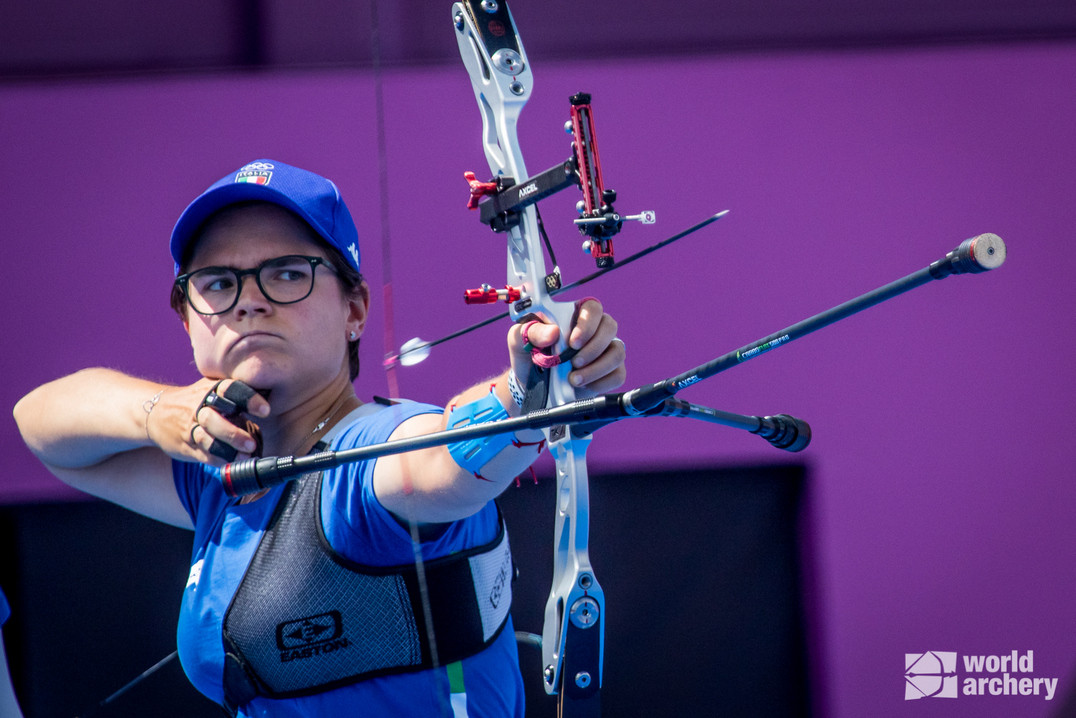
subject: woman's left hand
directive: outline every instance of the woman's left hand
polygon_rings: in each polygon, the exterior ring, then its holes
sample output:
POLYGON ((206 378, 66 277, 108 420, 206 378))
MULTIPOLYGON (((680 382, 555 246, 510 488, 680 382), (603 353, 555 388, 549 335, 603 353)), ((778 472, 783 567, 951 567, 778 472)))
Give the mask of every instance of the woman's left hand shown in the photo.
MULTIPOLYGON (((473 515, 494 498, 538 457, 544 444, 541 431, 524 430, 515 434, 520 443, 505 448, 481 467, 461 467, 444 446, 379 459, 374 470, 374 492, 383 506, 395 515, 423 523, 444 523, 473 515)), ((626 376, 624 343, 616 338, 617 322, 603 312, 602 304, 593 298, 578 303, 567 344, 575 350, 568 378, 579 399, 614 390, 624 383, 626 376)), ((518 415, 520 409, 509 394, 510 390, 500 375, 492 385, 487 381, 475 385, 453 398, 443 415, 421 414, 401 423, 391 435, 390 440, 411 438, 443 429, 450 424, 453 408, 484 399, 492 389, 498 393, 498 400, 510 415, 518 415)), ((551 347, 557 343, 561 332, 556 324, 539 321, 512 326, 508 334, 511 368, 521 386, 525 386, 533 364, 531 348, 551 347), (522 335, 527 327, 527 341, 522 335)))
MULTIPOLYGON (((583 398, 615 390, 624 384, 626 377, 624 342, 616 337, 618 325, 614 318, 604 313, 601 303, 592 297, 578 305, 568 341, 569 348, 579 350, 571 360, 572 369, 568 375, 569 382, 576 388, 577 397, 583 398)), ((512 326, 508 339, 512 368, 521 385, 525 385, 532 363, 531 352, 525 348, 523 330, 526 324, 512 326)), ((554 345, 560 337, 560 330, 555 324, 543 323, 529 325, 526 337, 534 347, 543 348, 554 345)))

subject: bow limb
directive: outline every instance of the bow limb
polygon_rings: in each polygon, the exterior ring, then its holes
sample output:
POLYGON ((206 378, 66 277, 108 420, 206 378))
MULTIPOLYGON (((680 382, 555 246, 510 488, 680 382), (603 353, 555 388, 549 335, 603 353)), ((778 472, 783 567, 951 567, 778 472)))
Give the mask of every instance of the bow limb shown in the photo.
MULTIPOLYGON (((560 694, 559 712, 562 716, 598 715, 604 636, 604 597, 590 564, 588 552, 589 496, 585 454, 591 437, 577 437, 565 426, 555 426, 544 431, 556 464, 557 497, 554 545, 554 577, 546 609, 542 643, 545 689, 548 694, 560 694)), ((516 131, 519 114, 530 95, 533 80, 530 65, 505 2, 468 0, 452 4, 452 17, 462 58, 469 74, 483 121, 483 145, 492 174, 499 178, 510 177, 519 184, 528 178, 516 131)), ((520 288, 521 298, 509 305, 514 322, 536 313, 557 323, 561 330, 555 353, 566 350, 575 308, 573 303, 557 303, 549 296, 535 206, 520 209, 518 222, 507 228, 507 284, 520 288)), ((566 378, 572 366, 566 362, 549 370, 547 407, 557 406, 575 400, 575 391, 566 378)))

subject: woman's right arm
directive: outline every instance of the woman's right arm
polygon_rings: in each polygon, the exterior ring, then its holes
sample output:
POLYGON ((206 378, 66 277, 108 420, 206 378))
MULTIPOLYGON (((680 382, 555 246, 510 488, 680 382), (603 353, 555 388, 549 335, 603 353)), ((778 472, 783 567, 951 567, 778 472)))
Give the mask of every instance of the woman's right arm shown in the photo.
POLYGON ((98 368, 84 370, 36 388, 16 404, 13 414, 26 444, 54 475, 71 486, 166 523, 190 529, 194 527, 177 494, 172 475, 171 458, 205 462, 209 457, 189 440, 195 409, 215 382, 206 378, 187 387, 174 387, 132 377, 113 370, 98 368), (160 393, 155 405, 151 401, 160 393))

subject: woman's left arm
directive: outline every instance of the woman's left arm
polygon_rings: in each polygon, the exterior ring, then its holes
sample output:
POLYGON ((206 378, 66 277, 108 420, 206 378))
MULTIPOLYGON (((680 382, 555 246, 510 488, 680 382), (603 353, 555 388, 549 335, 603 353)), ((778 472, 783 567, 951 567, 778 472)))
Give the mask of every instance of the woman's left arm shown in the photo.
MULTIPOLYGON (((480 467, 459 465, 445 446, 378 459, 374 472, 374 491, 382 505, 397 516, 420 523, 440 523, 462 519, 475 513, 503 491, 514 478, 524 471, 537 459, 544 444, 542 431, 516 432, 515 439, 480 467)), ((580 398, 614 390, 623 384, 626 377, 624 343, 616 339, 617 324, 596 299, 587 299, 580 306, 567 344, 579 352, 571 359, 572 369, 568 377, 580 398)), ((523 337, 523 325, 514 325, 507 336, 511 367, 497 377, 475 385, 453 398, 443 415, 425 414, 409 419, 396 428, 389 439, 400 439, 445 430, 453 409, 475 402, 488 401, 491 391, 497 401, 491 408, 502 407, 510 417, 518 416, 521 412, 510 390, 510 373, 514 373, 520 387, 524 386, 531 367, 531 356, 523 337)), ((555 324, 534 324, 529 327, 527 339, 533 347, 543 348, 554 345, 561 333, 555 324)))

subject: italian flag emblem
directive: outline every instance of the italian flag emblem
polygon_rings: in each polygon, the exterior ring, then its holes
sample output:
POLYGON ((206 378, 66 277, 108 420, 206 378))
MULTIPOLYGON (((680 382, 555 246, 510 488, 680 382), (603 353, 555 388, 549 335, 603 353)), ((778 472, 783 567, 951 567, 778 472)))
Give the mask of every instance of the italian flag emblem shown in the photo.
POLYGON ((250 183, 262 185, 268 184, 272 175, 272 171, 258 170, 244 171, 238 173, 235 179, 235 183, 250 183))

